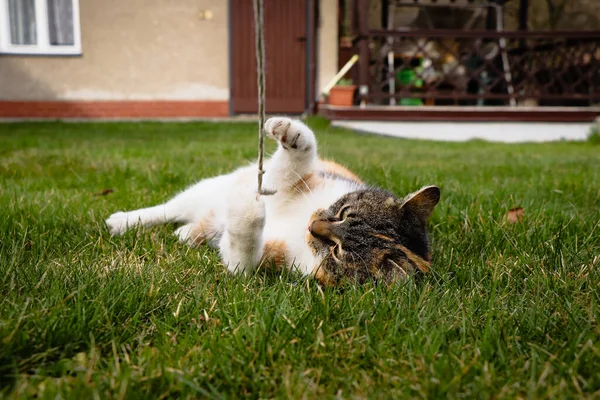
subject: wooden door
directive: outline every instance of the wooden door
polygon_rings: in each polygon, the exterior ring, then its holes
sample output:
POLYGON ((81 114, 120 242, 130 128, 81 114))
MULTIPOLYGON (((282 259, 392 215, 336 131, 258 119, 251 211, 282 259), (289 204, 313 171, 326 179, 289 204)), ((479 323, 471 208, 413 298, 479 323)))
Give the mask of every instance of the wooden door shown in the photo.
MULTIPOLYGON (((264 27, 266 92, 266 113, 283 113, 298 114, 304 112, 307 107, 307 18, 307 0, 264 0, 264 27)), ((231 89, 232 108, 234 113, 254 113, 258 112, 257 99, 257 81, 255 46, 255 34, 253 0, 230 0, 231 24, 230 28, 231 40, 231 89)))

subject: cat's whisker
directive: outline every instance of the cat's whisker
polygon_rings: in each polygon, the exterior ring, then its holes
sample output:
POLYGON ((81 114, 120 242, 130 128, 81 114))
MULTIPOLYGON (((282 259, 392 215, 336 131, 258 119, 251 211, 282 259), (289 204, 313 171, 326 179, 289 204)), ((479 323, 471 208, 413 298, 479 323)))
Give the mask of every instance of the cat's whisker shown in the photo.
POLYGON ((310 194, 312 194, 312 190, 305 180, 304 180, 302 176, 300 176, 296 171, 292 171, 298 176, 300 182, 302 182, 310 194))
POLYGON ((301 179, 294 181, 290 180, 292 179, 286 178, 286 183, 293 189, 295 193, 302 195, 305 199, 308 199, 308 195, 305 192, 301 187, 298 187, 298 182, 301 181, 305 184, 304 185, 309 191, 312 195, 312 192, 310 188, 303 179, 299 178, 301 179))
POLYGON ((286 182, 291 189, 297 194, 302 196, 306 199, 308 199, 308 195, 297 185, 296 186, 297 181, 293 181, 287 177, 286 182))
POLYGON ((355 256, 358 257, 365 267, 367 264, 365 260, 360 254, 352 252, 353 253, 349 253, 353 258, 353 263, 355 260, 355 256))

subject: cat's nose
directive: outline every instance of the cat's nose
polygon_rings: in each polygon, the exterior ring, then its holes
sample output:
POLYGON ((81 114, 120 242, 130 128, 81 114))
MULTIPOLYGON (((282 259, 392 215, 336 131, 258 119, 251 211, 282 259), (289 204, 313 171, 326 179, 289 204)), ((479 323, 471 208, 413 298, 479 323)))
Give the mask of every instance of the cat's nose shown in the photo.
POLYGON ((309 228, 309 232, 314 236, 324 238, 331 240, 335 236, 333 230, 333 225, 330 221, 316 220, 310 224, 309 228))

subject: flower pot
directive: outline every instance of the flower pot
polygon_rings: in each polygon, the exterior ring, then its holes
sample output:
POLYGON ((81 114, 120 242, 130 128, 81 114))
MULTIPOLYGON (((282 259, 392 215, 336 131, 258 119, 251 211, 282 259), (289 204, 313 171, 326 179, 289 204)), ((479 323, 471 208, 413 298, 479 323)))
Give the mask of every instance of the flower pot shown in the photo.
POLYGON ((340 48, 350 49, 353 47, 352 44, 352 37, 350 37, 344 36, 340 38, 339 47, 340 48))
POLYGON ((356 89, 356 85, 348 85, 346 86, 335 86, 330 90, 329 97, 329 105, 342 106, 352 106, 354 101, 354 93, 356 89))

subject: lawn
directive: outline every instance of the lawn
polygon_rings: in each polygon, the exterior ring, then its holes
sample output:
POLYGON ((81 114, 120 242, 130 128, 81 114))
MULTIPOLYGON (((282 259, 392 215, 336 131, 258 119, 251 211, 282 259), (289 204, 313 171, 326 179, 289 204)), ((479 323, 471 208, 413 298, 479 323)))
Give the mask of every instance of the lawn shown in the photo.
POLYGON ((600 146, 589 143, 569 143, 506 145, 474 141, 466 143, 438 143, 367 136, 329 127, 322 119, 308 121, 316 129, 322 154, 350 166, 367 181, 404 195, 426 184, 439 184, 443 194, 430 223, 434 251, 433 273, 421 281, 387 287, 370 284, 323 290, 315 282, 292 273, 277 274, 259 272, 249 278, 229 276, 210 248, 191 249, 175 241, 172 225, 140 230, 113 239, 102 223, 112 212, 160 203, 199 178, 220 174, 256 157, 256 123, 40 123, 0 124, 0 396, 31 398, 270 398, 511 398, 600 397, 600 146), (526 216, 517 224, 502 222, 508 209, 523 206, 526 216))

